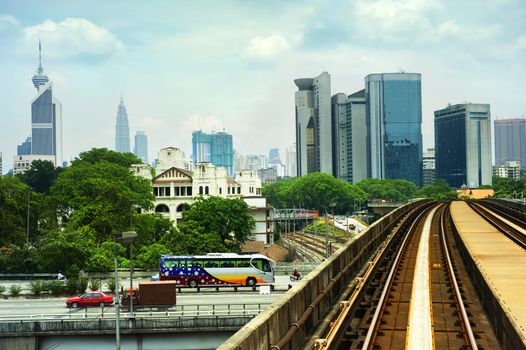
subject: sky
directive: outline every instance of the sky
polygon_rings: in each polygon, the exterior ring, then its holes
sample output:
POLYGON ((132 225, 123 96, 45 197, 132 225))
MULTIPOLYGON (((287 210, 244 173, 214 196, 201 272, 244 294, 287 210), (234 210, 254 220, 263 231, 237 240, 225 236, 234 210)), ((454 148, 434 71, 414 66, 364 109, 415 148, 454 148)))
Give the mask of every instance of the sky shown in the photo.
POLYGON ((38 65, 38 39, 42 40, 42 61, 45 72, 53 83, 54 94, 62 102, 64 160, 70 161, 83 151, 96 147, 113 148, 117 107, 122 94, 128 112, 131 140, 137 130, 144 130, 148 136, 150 161, 154 159, 160 148, 171 146, 182 149, 188 158, 191 154, 191 134, 193 130, 225 131, 233 135, 234 148, 242 154, 268 154, 270 148, 285 149, 295 143, 294 120, 294 79, 318 76, 324 70, 331 74, 332 93, 353 93, 363 88, 366 74, 403 71, 422 73, 423 137, 425 148, 434 146, 433 111, 455 103, 470 102, 491 104, 492 119, 526 117, 526 3, 522 0, 406 0, 301 1, 297 0, 132 1, 62 1, 2 0, 0 4, 0 78, 3 82, 0 95, 0 151, 3 155, 3 172, 10 170, 17 146, 30 134, 31 102, 37 92, 30 81, 38 65))

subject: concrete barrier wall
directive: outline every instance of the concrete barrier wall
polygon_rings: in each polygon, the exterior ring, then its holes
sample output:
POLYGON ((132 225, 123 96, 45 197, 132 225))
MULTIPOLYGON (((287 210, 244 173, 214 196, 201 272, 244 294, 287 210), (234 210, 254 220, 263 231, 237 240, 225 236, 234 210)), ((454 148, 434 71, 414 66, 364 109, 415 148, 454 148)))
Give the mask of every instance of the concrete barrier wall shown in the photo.
POLYGON ((296 323, 308 307, 326 287, 332 278, 354 259, 353 265, 340 281, 336 283, 326 297, 315 307, 303 326, 298 329, 287 346, 281 349, 299 349, 308 335, 312 332, 319 322, 330 309, 346 286, 350 283, 356 274, 390 232, 395 223, 412 209, 424 203, 420 201, 400 207, 376 222, 366 230, 358 237, 348 243, 325 261, 276 302, 242 328, 217 349, 221 350, 234 349, 238 350, 269 349, 279 341, 287 332, 292 324, 296 323))

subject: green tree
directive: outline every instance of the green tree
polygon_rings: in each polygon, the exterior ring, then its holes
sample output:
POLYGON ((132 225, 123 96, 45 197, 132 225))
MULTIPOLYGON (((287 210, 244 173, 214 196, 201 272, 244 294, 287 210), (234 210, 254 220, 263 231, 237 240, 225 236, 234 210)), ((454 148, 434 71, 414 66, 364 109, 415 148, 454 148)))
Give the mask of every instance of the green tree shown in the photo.
POLYGON ((85 162, 93 164, 103 161, 119 165, 123 167, 128 168, 133 164, 142 164, 142 160, 131 153, 124 153, 118 152, 104 148, 94 148, 90 150, 85 152, 81 152, 78 157, 72 162, 72 166, 73 166, 80 162, 85 162))
POLYGON ((269 204, 276 208, 282 209, 287 208, 294 207, 293 203, 291 203, 291 199, 292 199, 289 195, 290 189, 293 184, 298 178, 293 178, 285 180, 278 181, 264 185, 262 190, 262 194, 267 200, 269 204))
POLYGON ((45 271, 64 271, 67 276, 71 275, 75 275, 77 270, 85 267, 88 260, 92 255, 96 246, 95 241, 95 232, 91 229, 87 227, 83 227, 77 230, 62 230, 52 231, 43 236, 37 244, 39 253, 38 258, 38 263, 45 271))
POLYGON ((412 182, 405 180, 381 179, 376 179, 368 178, 357 183, 357 186, 367 193, 370 199, 375 200, 384 200, 396 202, 400 201, 404 201, 414 197, 418 187, 412 182))
POLYGON ((41 193, 48 194, 51 186, 52 186, 58 175, 63 169, 59 167, 55 168, 54 164, 50 161, 42 160, 34 160, 31 164, 30 168, 23 173, 18 176, 21 180, 29 186, 35 191, 41 193))
POLYGON ((162 238, 161 242, 169 251, 179 255, 195 255, 206 254, 212 252, 227 252, 231 250, 217 232, 208 232, 197 222, 189 220, 177 226, 179 227, 172 230, 162 238))
POLYGON ((160 243, 154 243, 154 244, 142 246, 140 250, 135 259, 136 265, 146 269, 152 270, 156 270, 159 268, 159 264, 161 255, 166 254, 173 253, 166 246, 160 243))
POLYGON ((192 221, 199 224, 207 234, 217 234, 227 247, 233 251, 239 251, 242 244, 247 240, 251 233, 251 230, 255 227, 255 223, 248 206, 245 202, 239 199, 226 199, 219 197, 212 196, 206 198, 202 197, 198 197, 194 203, 190 205, 189 209, 183 212, 183 222, 192 221))
POLYGON ((493 177, 492 182, 495 193, 493 196, 503 198, 512 198, 515 196, 520 196, 522 192, 526 190, 526 181, 522 180, 516 180, 509 178, 493 177))
POLYGON ((456 191, 450 187, 446 180, 440 179, 436 179, 431 185, 427 185, 420 188, 417 192, 415 197, 420 197, 429 198, 435 200, 449 200, 456 199, 458 196, 456 191))
POLYGON ((134 245, 146 245, 157 242, 168 232, 172 229, 172 222, 158 213, 148 213, 144 214, 137 214, 133 215, 133 220, 132 229, 136 231, 138 235, 138 239, 134 243, 134 245))
MULTIPOLYGON (((105 241, 114 233, 130 227, 132 216, 138 208, 150 209, 154 198, 150 183, 144 178, 135 176, 121 162, 112 163, 104 159, 98 159, 89 152, 83 152, 80 157, 74 161, 71 167, 65 169, 58 177, 51 189, 51 194, 58 204, 59 214, 64 222, 68 223, 69 229, 76 229, 87 225, 94 230, 98 241, 105 241)), ((116 152, 106 150, 103 155, 112 155, 117 158, 116 152)), ((97 155, 100 151, 96 149, 92 151, 97 155)))

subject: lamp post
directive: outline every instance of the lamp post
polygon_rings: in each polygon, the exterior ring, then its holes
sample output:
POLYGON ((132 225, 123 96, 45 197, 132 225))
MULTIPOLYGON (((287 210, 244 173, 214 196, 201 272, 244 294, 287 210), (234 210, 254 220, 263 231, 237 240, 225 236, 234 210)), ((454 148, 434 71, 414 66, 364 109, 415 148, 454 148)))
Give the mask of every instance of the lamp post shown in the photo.
POLYGON ((132 276, 133 272, 132 253, 132 242, 136 239, 138 235, 135 231, 126 231, 114 235, 114 258, 115 272, 116 308, 116 350, 120 350, 120 304, 118 286, 118 271, 117 256, 116 241, 118 240, 122 243, 130 243, 130 312, 133 316, 133 283, 132 276))
MULTIPOLYGON (((327 210, 325 210, 326 224, 326 257, 328 258, 330 254, 329 250, 328 233, 329 230, 328 225, 328 217, 327 210)), ((330 209, 331 207, 331 214, 333 217, 333 221, 334 219, 333 209, 336 205, 336 203, 330 203, 329 206, 330 209)))

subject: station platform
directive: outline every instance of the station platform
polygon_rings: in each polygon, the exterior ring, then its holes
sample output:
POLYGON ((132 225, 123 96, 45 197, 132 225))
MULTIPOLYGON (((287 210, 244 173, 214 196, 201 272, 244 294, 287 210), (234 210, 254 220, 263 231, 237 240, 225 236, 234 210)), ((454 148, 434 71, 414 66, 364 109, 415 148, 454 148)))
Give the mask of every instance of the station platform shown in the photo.
POLYGON ((500 232, 481 217, 463 201, 454 201, 451 205, 451 216, 462 241, 492 293, 524 344, 526 344, 526 251, 500 232))

